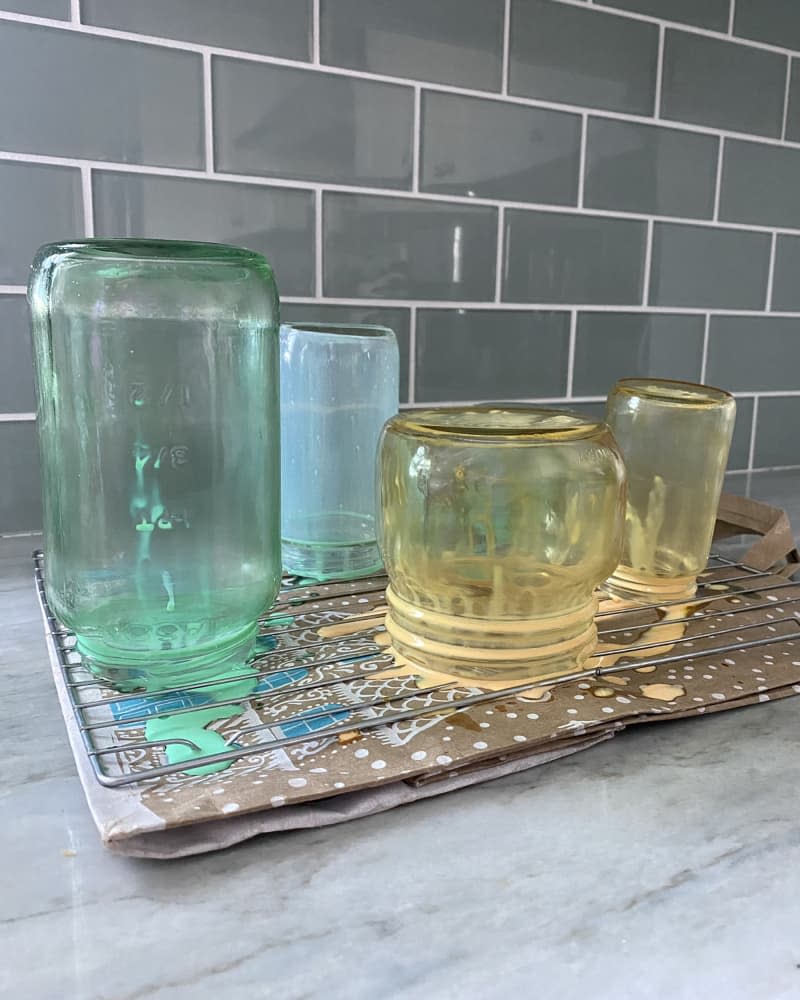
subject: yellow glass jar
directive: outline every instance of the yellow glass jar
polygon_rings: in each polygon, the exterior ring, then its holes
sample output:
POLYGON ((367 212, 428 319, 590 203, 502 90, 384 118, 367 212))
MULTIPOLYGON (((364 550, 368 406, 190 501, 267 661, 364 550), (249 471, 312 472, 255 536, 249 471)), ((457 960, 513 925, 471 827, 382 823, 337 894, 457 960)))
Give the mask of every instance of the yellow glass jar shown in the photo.
POLYGON ((628 474, 628 495, 623 554, 619 565, 605 586, 615 596, 644 603, 688 599, 695 593, 697 576, 707 564, 735 419, 735 399, 725 391, 707 386, 668 380, 635 378, 620 380, 608 398, 607 420, 624 456, 628 474))
POLYGON ((497 680, 547 677, 580 667, 596 646, 594 590, 619 561, 624 512, 624 466, 606 424, 561 411, 523 407, 475 407, 406 412, 390 419, 384 427, 378 457, 381 511, 379 540, 389 580, 387 627, 395 652, 418 667, 450 675, 497 680))

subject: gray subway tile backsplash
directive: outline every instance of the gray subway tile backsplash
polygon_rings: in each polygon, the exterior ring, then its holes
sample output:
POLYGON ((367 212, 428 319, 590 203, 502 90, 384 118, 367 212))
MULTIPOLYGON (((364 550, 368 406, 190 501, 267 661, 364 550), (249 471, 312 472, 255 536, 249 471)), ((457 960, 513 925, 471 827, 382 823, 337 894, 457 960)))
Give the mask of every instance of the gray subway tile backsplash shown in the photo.
POLYGON ((323 197, 323 224, 324 294, 333 297, 475 301, 490 300, 494 295, 497 227, 497 211, 493 208, 442 202, 438 203, 403 198, 329 193, 323 197))
POLYGON ((800 6, 793 0, 735 0, 734 34, 781 47, 800 49, 800 6))
POLYGON ((700 381, 705 320, 703 316, 695 315, 598 312, 579 313, 577 321, 573 383, 573 393, 579 396, 606 395, 619 378, 646 376, 700 381))
POLYGON ((550 0, 512 0, 510 42, 510 92, 539 99, 644 115, 652 115, 654 106, 658 39, 658 27, 654 24, 550 0))
POLYGON ((424 191, 510 200, 560 204, 577 204, 581 123, 578 115, 527 107, 516 104, 430 91, 423 94, 421 144, 422 152, 421 187, 424 191))
POLYGON ((41 488, 35 423, 29 422, 0 422, 0 457, 3 472, 0 478, 0 531, 9 533, 42 530, 41 488))
POLYGON ((218 171, 391 188, 408 188, 411 180, 413 93, 410 87, 280 66, 269 65, 228 58, 213 58, 212 65, 214 95, 215 164, 218 171))
POLYGON ((786 120, 785 139, 795 142, 800 141, 800 60, 794 57, 791 61, 790 83, 789 87, 786 120))
POLYGON ((738 43, 668 28, 665 39, 661 104, 663 118, 721 129, 773 137, 778 137, 781 133, 787 58, 781 54, 749 47, 738 43))
POLYGON ((788 391, 797 389, 800 369, 800 320, 786 317, 715 316, 711 318, 707 370, 707 378, 710 383, 736 392, 788 391))
POLYGON ((54 19, 69 20, 70 16, 70 0, 3 0, 1 10, 54 19))
POLYGON ((281 320, 290 323, 297 323, 301 322, 359 324, 384 326, 392 329, 397 338, 400 360, 400 402, 407 402, 409 397, 410 310, 403 307, 349 306, 315 303, 290 303, 282 302, 281 307, 281 320))
POLYGON ((753 466, 758 468, 800 464, 800 446, 798 442, 797 428, 800 424, 800 397, 768 397, 760 399, 755 444, 753 466))
POLYGON ((417 318, 416 347, 417 382, 415 399, 419 402, 436 402, 507 398, 559 397, 566 391, 570 314, 561 312, 420 309, 417 318))
POLYGON ((501 86, 504 0, 480 0, 469 2, 462 0, 362 0, 320 0, 320 47, 323 62, 366 72, 405 77, 475 89, 499 91, 501 86))
POLYGON ((80 171, 75 168, 8 161, 0 161, 0 284, 26 284, 33 255, 41 244, 60 239, 69 239, 84 236, 84 229, 80 171))
POLYGON ((753 398, 741 397, 736 400, 736 418, 727 467, 732 470, 748 468, 754 405, 753 398))
POLYGON ((280 292, 285 295, 307 295, 312 293, 314 284, 314 222, 313 195, 309 192, 242 183, 96 171, 94 177, 95 229, 99 236, 167 237, 238 244, 263 253, 274 267, 280 292))
POLYGON ((115 39, 96 37, 55 28, 3 21, 0 25, 0 143, 3 149, 19 152, 174 167, 201 168, 203 161, 202 58, 199 54, 115 39))
POLYGON ((765 308, 771 237, 766 233, 729 229, 656 222, 654 226, 649 302, 655 306, 761 310, 765 308))
POLYGON ((786 148, 770 144, 726 139, 721 182, 720 218, 728 221, 767 226, 800 227, 800 149, 786 148))
POLYGON ((772 294, 772 311, 800 312, 800 236, 778 235, 776 241, 774 271, 772 294))
POLYGON ((0 364, 0 404, 5 413, 29 413, 36 410, 32 372, 31 342, 26 298, 21 295, 1 295, 0 300, 0 364))
POLYGON ((681 130, 599 118, 588 118, 584 204, 588 207, 658 215, 710 218, 713 213, 719 139, 715 137, 681 130))
POLYGON ((311 34, 311 0, 218 0, 99 0, 81 0, 81 18, 84 23, 120 30, 170 38, 298 60, 308 60, 310 56, 311 34))
POLYGON ((624 10, 722 32, 727 31, 729 18, 730 0, 605 0, 606 5, 624 10))
POLYGON ((510 302, 598 304, 635 304, 641 302, 645 230, 645 222, 571 213, 509 210, 505 212, 503 299, 510 302))
MULTIPOLYGON (((31 257, 41 242, 96 234, 177 237, 244 244, 264 253, 274 266, 287 320, 382 323, 396 330, 401 355, 402 401, 422 404, 459 399, 564 399, 566 408, 601 410, 603 404, 573 400, 604 396, 616 377, 636 373, 709 380, 740 393, 730 468, 747 467, 754 425, 757 465, 800 464, 793 435, 800 379, 800 183, 800 3, 788 0, 605 0, 246 0, 0 0, 0 414, 29 414, 34 406, 24 287, 31 257), (710 314, 707 364, 701 364, 706 314, 710 314)), ((40 527, 34 424, 0 421, 0 532, 40 527)))

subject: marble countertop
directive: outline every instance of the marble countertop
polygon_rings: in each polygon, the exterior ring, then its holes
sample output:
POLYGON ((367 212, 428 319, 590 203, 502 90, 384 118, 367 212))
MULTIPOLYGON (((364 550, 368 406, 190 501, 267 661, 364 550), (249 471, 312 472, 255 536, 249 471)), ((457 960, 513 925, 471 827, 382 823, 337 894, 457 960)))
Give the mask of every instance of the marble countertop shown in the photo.
MULTIPOLYGON (((800 998, 800 698, 704 718, 639 728, 591 750, 530 771, 345 825, 264 837, 223 852, 172 862, 129 860, 102 849, 75 773, 52 683, 31 578, 30 552, 39 539, 27 537, 0 541, 0 620, 3 624, 2 666, 3 826, 0 841, 0 995, 28 1000, 201 1000, 344 998, 348 1000, 522 997, 554 998, 800 998)), ((800 472, 730 476, 726 488, 783 506, 800 530, 800 472)))

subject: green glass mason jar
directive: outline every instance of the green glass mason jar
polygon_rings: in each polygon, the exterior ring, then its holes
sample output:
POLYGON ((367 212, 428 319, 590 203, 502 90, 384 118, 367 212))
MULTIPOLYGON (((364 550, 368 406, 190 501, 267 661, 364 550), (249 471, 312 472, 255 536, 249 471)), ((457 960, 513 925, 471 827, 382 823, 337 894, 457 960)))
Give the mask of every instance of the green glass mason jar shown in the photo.
POLYGON ((259 615, 274 601, 280 583, 278 353, 279 301, 272 270, 260 254, 230 246, 167 241, 100 239, 42 247, 35 258, 29 289, 38 400, 38 424, 43 480, 46 597, 57 617, 77 635, 77 647, 89 669, 119 689, 161 690, 242 671, 252 650, 259 615))

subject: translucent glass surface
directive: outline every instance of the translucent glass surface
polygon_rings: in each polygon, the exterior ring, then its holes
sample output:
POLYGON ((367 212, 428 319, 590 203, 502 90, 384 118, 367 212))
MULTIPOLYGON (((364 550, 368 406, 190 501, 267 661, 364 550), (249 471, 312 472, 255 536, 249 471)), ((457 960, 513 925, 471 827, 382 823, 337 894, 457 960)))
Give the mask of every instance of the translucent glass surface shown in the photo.
POLYGON ((728 393, 711 387, 673 381, 639 378, 620 380, 608 398, 607 419, 623 454, 628 472, 628 495, 624 547, 620 565, 607 584, 608 589, 618 596, 641 601, 678 600, 694 594, 697 575, 707 563, 735 419, 735 401, 728 393))
POLYGON ((43 247, 35 260, 29 295, 34 339, 44 493, 47 598, 59 618, 77 634, 78 646, 91 668, 119 687, 157 689, 218 675, 244 664, 253 643, 258 615, 274 600, 279 583, 278 297, 270 267, 260 255, 233 247, 153 241, 101 240, 43 247))
POLYGON ((284 568, 301 576, 324 580, 369 574, 382 566, 376 542, 375 460, 379 435, 384 422, 399 410, 399 355, 394 332, 384 327, 307 324, 281 327, 282 544, 284 568))
POLYGON ((396 417, 387 424, 380 448, 381 546, 389 580, 387 626, 395 649, 412 662, 445 673, 483 677, 545 676, 583 663, 596 644, 594 589, 619 561, 624 508, 624 468, 607 426, 565 412, 522 407, 414 411, 396 417))

